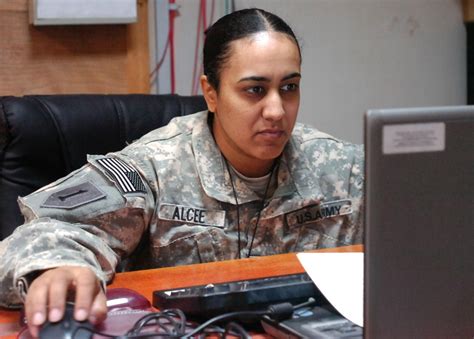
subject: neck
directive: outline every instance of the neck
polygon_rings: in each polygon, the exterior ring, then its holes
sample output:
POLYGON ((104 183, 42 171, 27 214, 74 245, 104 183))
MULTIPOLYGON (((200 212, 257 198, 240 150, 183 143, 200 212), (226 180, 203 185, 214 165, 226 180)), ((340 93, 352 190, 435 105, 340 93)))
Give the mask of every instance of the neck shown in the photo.
POLYGON ((214 138, 221 152, 225 158, 233 168, 245 176, 252 178, 256 178, 264 176, 269 173, 272 169, 276 159, 261 159, 253 157, 237 148, 231 141, 227 140, 224 135, 220 135, 219 130, 212 126, 214 138))
POLYGON ((271 170, 273 166, 274 161, 273 159, 266 162, 257 163, 256 159, 251 159, 251 163, 247 162, 240 162, 239 159, 235 159, 230 158, 224 153, 223 153, 226 158, 235 170, 247 177, 251 178, 255 178, 262 177, 268 174, 271 170))

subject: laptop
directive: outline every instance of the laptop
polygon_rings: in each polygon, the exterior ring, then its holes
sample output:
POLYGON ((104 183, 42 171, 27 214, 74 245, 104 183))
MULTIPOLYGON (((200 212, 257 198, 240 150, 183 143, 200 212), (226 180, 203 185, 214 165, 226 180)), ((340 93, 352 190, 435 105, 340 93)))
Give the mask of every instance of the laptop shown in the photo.
POLYGON ((364 338, 474 338, 474 106, 441 107, 370 110, 365 116, 366 174, 366 192, 365 203, 366 213, 364 275, 364 338))

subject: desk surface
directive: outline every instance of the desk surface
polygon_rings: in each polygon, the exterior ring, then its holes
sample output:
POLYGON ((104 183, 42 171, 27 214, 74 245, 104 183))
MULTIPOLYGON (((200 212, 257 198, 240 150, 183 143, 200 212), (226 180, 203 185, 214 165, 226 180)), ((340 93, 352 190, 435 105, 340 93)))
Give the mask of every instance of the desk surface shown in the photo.
MULTIPOLYGON (((132 289, 140 293, 150 300, 152 299, 152 291, 162 289, 172 289, 187 286, 208 284, 267 277, 279 275, 300 273, 304 271, 297 258, 295 253, 269 256, 191 265, 130 272, 118 273, 108 288, 123 287, 132 289)), ((5 338, 16 338, 16 334, 19 330, 19 312, 0 309, 0 337, 5 338)), ((351 246, 320 250, 326 252, 363 252, 362 244, 351 246)))

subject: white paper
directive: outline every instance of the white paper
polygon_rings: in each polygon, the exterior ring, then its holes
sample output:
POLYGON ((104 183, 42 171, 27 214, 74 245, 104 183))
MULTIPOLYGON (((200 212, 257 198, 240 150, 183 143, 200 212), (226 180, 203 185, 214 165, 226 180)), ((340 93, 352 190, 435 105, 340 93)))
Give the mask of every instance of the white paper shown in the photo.
POLYGON ((310 277, 329 302, 346 318, 359 326, 363 327, 363 253, 358 252, 356 253, 298 253, 297 256, 300 262, 310 277))

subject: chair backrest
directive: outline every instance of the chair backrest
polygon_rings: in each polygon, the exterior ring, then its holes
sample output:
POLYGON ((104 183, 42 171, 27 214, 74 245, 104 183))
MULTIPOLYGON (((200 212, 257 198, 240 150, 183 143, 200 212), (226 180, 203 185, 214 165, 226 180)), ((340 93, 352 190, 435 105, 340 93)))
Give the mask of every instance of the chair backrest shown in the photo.
POLYGON ((86 161, 86 154, 102 154, 119 150, 148 132, 168 123, 173 117, 193 113, 207 108, 203 96, 191 96, 138 94, 111 95, 101 94, 82 94, 80 95, 33 95, 20 97, 0 96, 0 240, 7 236, 24 221, 17 204, 17 197, 26 195, 82 166, 86 161))

